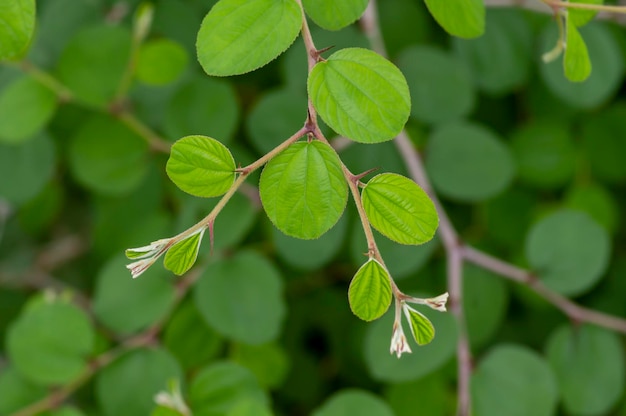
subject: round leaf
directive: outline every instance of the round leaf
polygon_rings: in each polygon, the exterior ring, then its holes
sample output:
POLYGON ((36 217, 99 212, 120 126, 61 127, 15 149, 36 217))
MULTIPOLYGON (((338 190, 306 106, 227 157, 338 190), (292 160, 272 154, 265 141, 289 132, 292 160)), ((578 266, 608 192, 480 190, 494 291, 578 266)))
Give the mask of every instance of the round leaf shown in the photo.
POLYGON ((19 59, 25 52, 29 44, 35 28, 36 6, 35 0, 10 0, 4 1, 0 4, 0 38, 2 41, 0 44, 0 61, 19 59))
POLYGON ((204 230, 201 232, 197 233, 173 245, 167 252, 164 259, 164 266, 177 275, 181 275, 187 272, 194 264, 196 260, 204 232, 204 230))
POLYGON ((457 124, 446 124, 435 131, 429 139, 426 156, 426 167, 436 189, 446 196, 452 199, 468 202, 480 201, 495 196, 506 188, 512 181, 515 170, 514 161, 508 149, 495 134, 480 125, 464 123, 457 124))
POLYGON ((425 0, 426 6, 436 21, 451 35, 466 38, 474 38, 483 34, 485 27, 485 6, 481 0, 425 0))
POLYGON ((265 388, 269 388, 273 389, 279 387, 285 380, 290 367, 289 357, 283 348, 277 344, 269 343, 271 344, 255 345, 239 344, 234 347, 232 354, 232 360, 249 369, 256 377, 260 385, 265 388))
POLYGON ((307 82, 310 99, 321 117, 336 132, 358 142, 369 143, 377 143, 393 139, 404 127, 410 112, 410 98, 408 86, 402 72, 393 64, 374 52, 359 48, 348 48, 337 51, 326 60, 317 63, 309 75, 307 82))
POLYGON ((369 392, 355 389, 344 389, 334 394, 321 406, 312 413, 312 416, 344 416, 349 414, 353 414, 361 416, 393 416, 394 414, 388 404, 379 397, 369 392))
POLYGON ((550 338, 546 350, 548 359, 556 374, 565 407, 569 413, 594 415, 609 414, 611 409, 624 393, 625 371, 624 354, 620 339, 616 334, 598 327, 585 325, 581 327, 573 328, 569 326, 564 326, 556 330, 550 338))
POLYGON ((594 220, 599 224, 605 227, 611 233, 615 233, 619 219, 619 210, 617 202, 612 194, 606 189, 598 185, 591 183, 587 183, 571 188, 568 192, 565 199, 565 205, 569 208, 585 212, 594 220))
POLYGON ((348 293, 350 308, 357 317, 366 321, 371 321, 377 319, 385 313, 389 307, 392 298, 390 276, 382 265, 374 259, 370 259, 357 271, 350 284, 348 293))
POLYGON ((41 130, 52 116, 56 108, 57 102, 55 94, 30 76, 25 76, 15 81, 0 92, 0 142, 13 143, 18 143, 30 138, 41 130))
POLYGON ((302 3, 307 13, 316 24, 325 29, 330 30, 338 30, 356 21, 363 13, 368 4, 368 0, 334 1, 336 0, 303 0, 302 3))
POLYGON ((154 405, 154 397, 158 392, 166 390, 168 382, 172 379, 180 379, 181 373, 178 363, 167 351, 159 348, 139 349, 127 353, 108 366, 103 369, 97 374, 95 382, 95 395, 104 416, 144 416, 149 414, 154 405))
POLYGON ((198 60, 207 74, 217 76, 226 76, 246 73, 265 65, 277 57, 291 45, 299 33, 302 23, 301 9, 295 0, 220 0, 204 18, 198 34, 197 43, 198 60))
POLYGON ((137 78, 144 83, 151 85, 164 85, 173 82, 180 76, 187 66, 189 58, 185 49, 180 45, 174 41, 167 39, 151 40, 142 45, 138 55, 137 68, 137 78))
POLYGON ((387 237, 398 243, 416 245, 422 244, 432 239, 438 226, 438 216, 433 203, 426 193, 413 181, 400 175, 389 173, 384 173, 376 176, 370 180, 362 191, 362 203, 368 218, 372 225, 380 232, 387 237))
POLYGON ((421 121, 432 123, 439 123, 458 119, 468 114, 473 108, 475 104, 475 93, 468 69, 464 63, 448 52, 432 46, 412 46, 403 51, 398 58, 398 66, 407 77, 407 81, 411 92, 411 115, 421 121))
POLYGON ((117 333, 126 335, 146 328, 165 316, 168 312, 175 298, 175 290, 170 280, 170 274, 159 267, 155 266, 149 269, 138 279, 131 279, 125 266, 128 261, 119 255, 105 264, 98 274, 93 303, 93 309, 95 314, 104 325, 117 333))
POLYGON ((517 416, 550 416, 555 413, 558 396, 558 391, 554 375, 547 363, 540 356, 524 347, 511 345, 501 345, 492 349, 479 363, 471 379, 471 392, 474 412, 478 415, 485 416, 500 416, 504 415, 517 416), (494 394, 494 392, 506 392, 506 394, 494 394))
POLYGON ((97 192, 116 195, 127 194, 138 187, 147 173, 148 145, 142 138, 115 119, 102 115, 94 115, 83 124, 72 139, 68 152, 71 171, 78 181, 86 187, 97 192))
POLYGON ((228 148, 218 141, 209 137, 196 135, 185 137, 174 143, 171 149, 171 153, 166 166, 166 171, 171 180, 182 190, 192 195, 202 197, 212 197, 224 194, 232 185, 235 179, 235 162, 228 148))
POLYGON ((196 306, 207 323, 228 338, 250 344, 262 344, 275 339, 279 334, 286 311, 281 278, 272 264, 266 259, 251 251, 241 251, 233 257, 210 264, 206 269, 200 281, 196 284, 194 293, 196 306))
POLYGON ((86 314, 74 305, 57 301, 50 302, 44 300, 31 304, 13 324, 7 332, 7 351, 9 358, 18 371, 30 380, 45 385, 65 384, 75 380, 87 367, 87 358, 93 349, 94 341, 94 331, 86 314))
POLYGON ((343 172, 340 159, 331 147, 319 141, 295 143, 275 157, 266 165, 260 177, 259 190, 264 209, 274 225, 285 234, 302 239, 315 239, 327 232, 340 218, 347 204, 348 188, 343 172))
POLYGON ((569 296, 579 295, 590 289, 601 277, 607 267, 611 250, 611 243, 607 232, 587 215, 581 212, 562 209, 544 218, 533 226, 530 230, 526 240, 526 256, 531 266, 543 282, 550 288, 562 294, 569 296))

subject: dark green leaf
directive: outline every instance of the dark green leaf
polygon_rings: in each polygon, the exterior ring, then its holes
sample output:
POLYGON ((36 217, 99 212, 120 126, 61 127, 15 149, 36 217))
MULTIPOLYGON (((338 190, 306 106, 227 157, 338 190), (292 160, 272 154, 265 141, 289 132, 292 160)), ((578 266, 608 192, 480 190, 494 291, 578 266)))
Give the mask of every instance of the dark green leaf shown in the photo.
POLYGON ((4 415, 8 415, 44 397, 48 390, 43 386, 34 383, 26 379, 13 367, 5 367, 0 373, 0 390, 3 394, 0 394, 0 414, 4 415))
POLYGON ((254 345, 238 344, 234 347, 231 355, 231 359, 241 365, 249 369, 256 377, 259 383, 263 388, 270 389, 275 389, 284 383, 285 379, 290 368, 290 360, 285 350, 277 344, 269 343, 271 344, 254 345))
POLYGON ((348 414, 353 414, 361 416, 393 416, 394 414, 388 404, 379 397, 367 391, 354 389, 344 389, 334 394, 312 413, 312 416, 344 416, 348 414))

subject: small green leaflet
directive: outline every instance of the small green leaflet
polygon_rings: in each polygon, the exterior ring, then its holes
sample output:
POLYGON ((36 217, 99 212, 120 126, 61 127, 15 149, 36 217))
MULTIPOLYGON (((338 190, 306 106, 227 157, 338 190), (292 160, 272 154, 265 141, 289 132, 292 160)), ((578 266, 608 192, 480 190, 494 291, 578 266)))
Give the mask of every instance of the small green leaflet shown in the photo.
MULTIPOLYGON (((577 28, 581 27, 585 25, 593 19, 598 12, 595 10, 589 10, 569 8, 567 10, 567 20, 572 22, 577 28)), ((568 0, 569 3, 578 3, 594 5, 600 5, 605 2, 602 0, 568 0)))
POLYGON ((338 30, 352 23, 362 15, 368 4, 368 0, 351 0, 347 1, 325 0, 303 0, 302 2, 306 12, 317 25, 327 30, 338 30))
POLYGON ((376 229, 388 238, 401 244, 416 245, 422 244, 432 239, 437 229, 439 220, 434 204, 427 194, 413 181, 398 174, 384 173, 378 175, 371 179, 362 191, 362 197, 363 205, 369 220, 376 229))
POLYGON ((485 29, 485 7, 482 0, 425 0, 426 6, 434 18, 442 28, 446 30, 449 34, 463 38, 475 38, 482 35, 485 29))
POLYGON ((405 304, 403 306, 404 312, 410 327, 413 337, 419 346, 428 344, 434 339, 435 333, 434 327, 429 319, 424 315, 405 304))
POLYGON ((15 60, 24 55, 28 47, 35 28, 35 13, 36 9, 35 0, 0 0, 0 61, 7 60, 15 60))
POLYGON ((588 53, 587 47, 574 22, 571 18, 568 17, 566 25, 566 47, 563 62, 565 75, 570 81, 577 82, 581 82, 587 79, 591 73, 591 64, 588 53))
POLYGON ((247 73, 267 64, 287 49, 295 40, 301 28, 302 22, 301 8, 295 0, 219 0, 205 17, 198 33, 196 46, 199 62, 207 74, 215 76, 227 76, 247 73))
POLYGON ((185 273, 192 267, 196 260, 205 229, 173 245, 167 252, 164 259, 164 266, 178 276, 185 273))
POLYGON ((334 226, 341 216, 347 203, 348 189, 342 170, 340 158, 329 145, 316 140, 311 142, 296 142, 271 160, 265 167, 261 175, 259 185, 260 197, 265 211, 274 225, 286 235, 303 239, 317 239, 334 226))
POLYGON ((337 51, 324 61, 318 62, 310 73, 307 84, 310 98, 315 108, 323 120, 338 133, 358 142, 367 143, 377 143, 391 140, 401 131, 409 117, 410 109, 410 97, 407 83, 402 73, 394 64, 372 51, 360 48, 348 48, 337 51))
POLYGON ((353 313, 362 320, 371 321, 377 319, 385 313, 389 307, 392 297, 390 277, 387 271, 379 262, 371 257, 356 273, 351 282, 348 293, 350 307, 353 313))
POLYGON ((185 137, 177 141, 171 148, 171 153, 166 166, 166 171, 171 180, 182 190, 192 195, 200 197, 212 197, 224 194, 231 186, 235 179, 235 162, 228 148, 215 139, 206 136, 195 135, 185 137))

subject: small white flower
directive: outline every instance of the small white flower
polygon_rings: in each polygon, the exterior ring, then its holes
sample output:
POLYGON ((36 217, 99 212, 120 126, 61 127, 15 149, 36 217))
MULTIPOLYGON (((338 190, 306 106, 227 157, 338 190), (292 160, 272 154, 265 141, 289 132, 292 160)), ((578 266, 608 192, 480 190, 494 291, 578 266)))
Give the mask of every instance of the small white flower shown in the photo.
POLYGON ((162 239, 151 243, 150 245, 126 250, 127 257, 133 260, 139 260, 125 266, 131 271, 132 278, 136 278, 142 274, 146 270, 164 253, 172 246, 172 239, 162 239))
POLYGON ((403 329, 400 321, 393 322, 394 323, 390 349, 390 354, 396 354, 397 358, 401 357, 402 353, 410 353, 412 352, 403 331, 403 329))
POLYGON ((445 293, 434 298, 425 299, 427 305, 431 307, 433 309, 444 312, 446 311, 446 303, 448 299, 449 295, 447 291, 446 293, 445 293))
POLYGON ((138 277, 154 263, 158 257, 152 257, 150 258, 146 258, 127 265, 126 264, 126 268, 130 270, 133 279, 138 277))

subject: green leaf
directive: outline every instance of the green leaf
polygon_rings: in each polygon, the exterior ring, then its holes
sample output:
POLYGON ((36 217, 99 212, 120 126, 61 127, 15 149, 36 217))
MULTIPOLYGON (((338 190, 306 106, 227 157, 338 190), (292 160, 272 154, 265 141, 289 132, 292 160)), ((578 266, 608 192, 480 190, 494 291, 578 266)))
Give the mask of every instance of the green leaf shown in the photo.
POLYGON ((447 416, 455 414, 456 400, 453 400, 454 394, 450 389, 449 382, 449 377, 442 371, 421 378, 415 381, 402 383, 389 384, 385 390, 385 397, 394 411, 396 416, 415 416, 415 410, 419 409, 422 415, 435 416, 447 416))
POLYGON ((611 233, 615 233, 620 218, 618 204, 613 195, 605 188, 597 184, 589 183, 581 184, 569 189, 565 197, 565 206, 569 208, 582 211, 586 213, 601 226, 611 233))
POLYGON ((7 60, 18 60, 24 55, 30 43, 35 27, 36 7, 35 0, 0 0, 0 38, 2 41, 0 44, 0 61, 7 60))
POLYGON ((150 349, 142 348, 128 352, 97 373, 94 388, 97 402, 103 416, 144 416, 149 414, 154 407, 154 397, 157 393, 166 389, 169 379, 180 379, 182 375, 177 361, 165 350, 158 347, 151 347, 150 349))
MULTIPOLYGON (((570 8, 567 8, 567 16, 568 22, 572 22, 576 27, 581 27, 585 25, 593 19, 599 11, 570 8)), ((569 2, 574 3, 596 5, 600 5, 604 3, 604 0, 569 0, 569 2)))
POLYGON ((546 347, 546 354, 551 365, 556 374, 565 409, 572 414, 584 414, 595 415, 608 414, 623 394, 625 381, 625 364, 623 348, 619 337, 614 333, 598 327, 587 325, 579 327, 562 326, 555 331, 550 338, 546 347))
POLYGON ((11 180, 0 180, 0 195, 11 203, 20 205, 32 199, 43 189, 45 185, 53 176, 56 164, 55 147, 49 136, 42 134, 30 140, 17 146, 0 144, 0 178, 11 178, 11 180))
POLYGON ((205 17, 199 30, 196 44, 199 62, 207 74, 217 76, 237 75, 252 71, 267 64, 287 49, 293 42, 299 33, 302 23, 301 9, 295 0, 220 0, 205 17))
POLYGON ((188 271, 195 263, 205 229, 201 229, 203 230, 173 245, 167 252, 164 259, 164 264, 165 268, 180 276, 188 271))
POLYGON ((268 405, 260 402, 251 397, 247 397, 237 401, 229 411, 226 416, 273 416, 273 413, 268 405))
POLYGON ((337 51, 326 60, 317 63, 309 75, 307 84, 310 98, 318 113, 327 124, 338 133, 358 142, 369 143, 377 143, 393 139, 404 127, 410 112, 410 98, 408 86, 402 72, 393 64, 374 52, 359 48, 348 48, 337 51))
POLYGON ((348 187, 342 171, 341 162, 335 151, 328 145, 319 141, 295 143, 275 157, 266 165, 260 177, 259 190, 264 209, 274 225, 285 234, 302 239, 315 239, 327 232, 340 218, 346 206, 348 194, 348 187))
POLYGON ((47 390, 45 387, 34 383, 26 379, 13 367, 9 366, 3 368, 0 372, 0 390, 2 393, 0 396, 0 414, 5 415, 10 415, 17 411, 46 396, 47 390))
POLYGON ((205 270, 202 277, 195 287, 194 293, 196 306, 207 323, 228 338, 250 344, 257 345, 276 339, 281 329, 286 310, 281 277, 273 264, 255 252, 249 251, 240 251, 232 257, 212 263, 205 270))
POLYGON ((500 416, 504 415, 517 416, 531 415, 536 416, 550 416, 555 414, 558 396, 558 391, 554 375, 549 366, 542 357, 525 347, 514 345, 500 345, 491 349, 488 353, 479 363, 471 379, 471 394, 474 414, 485 416, 500 416), (507 394, 493 394, 500 391, 507 394))
POLYGON ((357 20, 363 13, 368 4, 368 0, 353 0, 345 1, 323 0, 303 0, 302 3, 306 12, 317 25, 328 30, 339 30, 357 20))
POLYGON ((424 45, 422 46, 412 46, 404 50, 398 57, 398 66, 407 77, 407 81, 411 92, 411 115, 421 121, 429 123, 441 123, 458 119, 469 114, 475 106, 476 95, 467 66, 449 52, 437 47, 424 45))
POLYGON ((362 191, 362 200, 364 209, 371 224, 380 232, 387 237, 398 243, 416 245, 422 244, 432 239, 437 229, 439 220, 434 204, 427 194, 413 181, 400 175, 389 173, 384 173, 376 176, 370 180, 362 191))
POLYGON ((457 326, 454 317, 450 314, 427 309, 423 312, 433 324, 437 331, 437 336, 430 344, 422 346, 411 354, 404 354, 400 360, 394 355, 389 354, 389 350, 394 315, 393 311, 389 311, 385 316, 369 325, 363 346, 365 363, 369 373, 374 380, 395 383, 416 380, 441 368, 454 357, 457 334, 457 326))
POLYGON ((566 30, 567 34, 566 39, 566 47, 563 62, 565 75, 571 82, 581 82, 586 80, 591 73, 592 69, 586 45, 576 26, 571 19, 567 19, 566 30))
POLYGON ((245 368, 235 363, 226 361, 219 361, 199 371, 191 382, 189 389, 189 404, 194 415, 224 415, 235 407, 238 402, 250 399, 264 405, 269 403, 268 397, 258 384, 253 374, 245 368))
POLYGON ((169 100, 163 122, 163 128, 168 136, 174 138, 208 132, 223 143, 228 143, 232 138, 238 125, 238 106, 236 94, 231 84, 221 80, 197 76, 181 86, 169 100))
POLYGON ((94 340, 94 331, 87 315, 80 309, 72 304, 55 301, 40 300, 36 303, 31 303, 9 329, 7 335, 7 354, 12 363, 20 373, 30 380, 39 384, 50 385, 66 384, 76 379, 87 367, 87 359, 93 350, 94 340))
POLYGON ((444 124, 431 134, 426 153, 426 167, 435 188, 443 195, 455 200, 467 202, 473 202, 491 198, 506 189, 512 181, 515 170, 514 162, 509 150, 495 134, 480 125, 466 123, 444 124))
POLYGON ((411 308, 404 306, 403 308, 406 315, 409 326, 414 339, 419 346, 427 345, 435 338, 435 329, 429 319, 419 312, 411 308))
POLYGON ((171 153, 166 166, 166 171, 171 180, 182 190, 192 195, 202 197, 212 197, 224 194, 232 185, 235 179, 235 162, 228 148, 215 139, 205 136, 196 135, 185 137, 174 143, 171 149, 171 153))
POLYGON ((426 6, 436 21, 451 35, 466 38, 473 38, 483 35, 485 28, 485 6, 481 0, 425 0, 426 6))
POLYGON ((579 295, 587 291, 597 283, 608 266, 611 250, 611 242, 607 232, 587 215, 580 212, 565 209, 561 209, 542 219, 531 228, 526 239, 526 256, 531 266, 546 286, 564 295, 570 296, 579 295))
POLYGON ((142 82, 151 85, 164 85, 176 81, 187 67, 189 59, 186 50, 178 43, 169 39, 158 39, 144 43, 140 48, 137 60, 137 70, 136 77, 142 82))
POLYGON ((141 279, 131 279, 125 267, 127 261, 122 256, 117 256, 106 263, 98 273, 93 301, 93 311, 97 318, 108 328, 119 334, 130 334, 146 328, 165 317, 174 301, 175 291, 168 272, 159 267, 153 267, 145 272, 141 279))
POLYGON ((82 185, 93 191, 114 195, 126 195, 138 187, 147 173, 148 145, 142 138, 115 119, 105 115, 93 115, 81 126, 71 140, 68 151, 71 172, 82 185))
POLYGON ((390 278, 389 274, 381 264, 374 259, 370 258, 357 272, 354 276, 350 284, 348 294, 350 307, 353 313, 362 320, 371 321, 377 319, 385 313, 388 309, 392 298, 390 278))
POLYGON ((622 103, 618 102, 603 111, 590 115, 582 120, 582 146, 585 157, 590 165, 593 176, 608 183, 622 183, 626 177, 626 163, 622 163, 626 158, 626 140, 623 140, 623 121, 626 117, 626 106, 622 103))
POLYGON ((256 345, 238 344, 233 347, 231 358, 234 361, 249 369, 256 377, 261 387, 268 389, 275 389, 279 387, 283 384, 290 369, 290 360, 285 350, 277 344, 270 343, 268 344, 256 345))
POLYGON ((319 407, 313 411, 312 416, 344 416, 349 414, 353 414, 361 416, 393 416, 394 414, 388 404, 379 397, 367 391, 354 389, 344 389, 335 393, 329 398, 319 407))
POLYGON ((57 101, 54 93, 31 77, 25 76, 13 82, 0 92, 0 142, 11 143, 20 143, 31 138, 36 134, 41 131, 56 111, 57 101))

